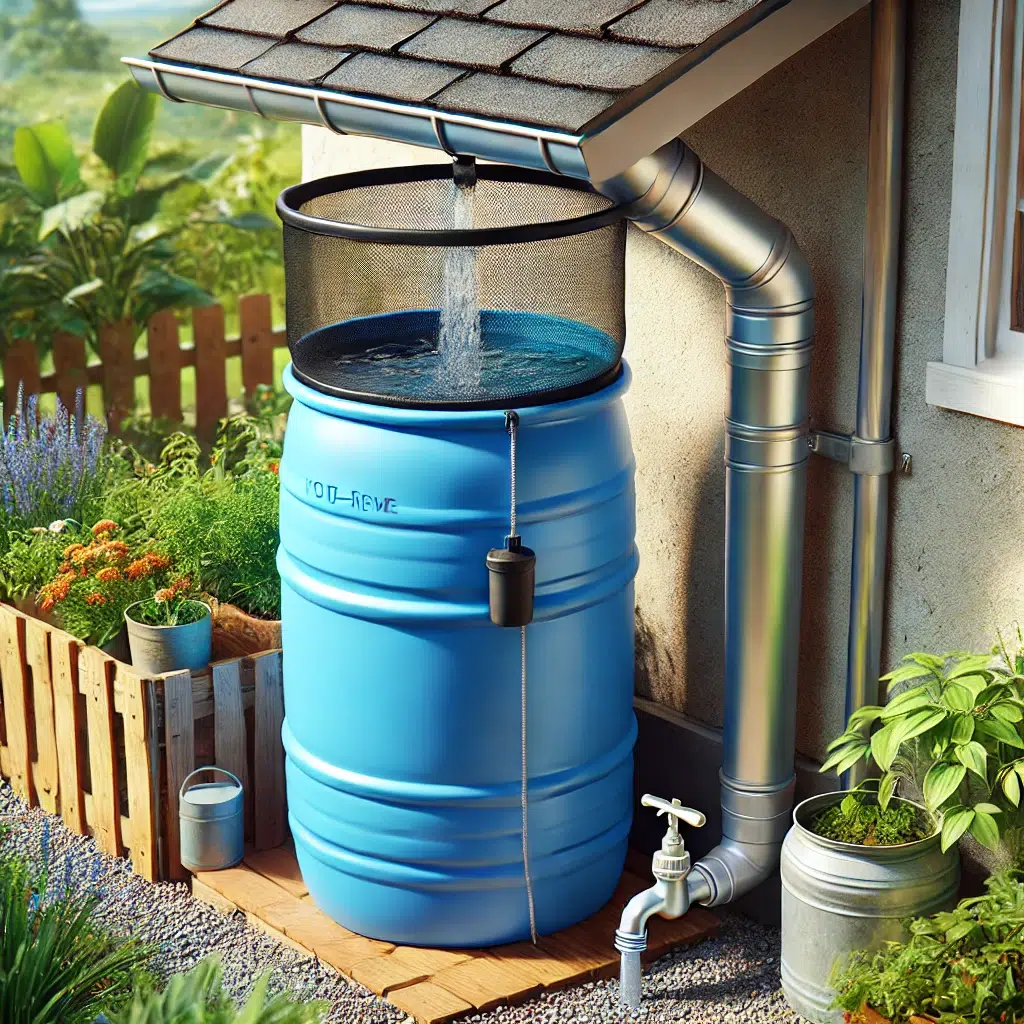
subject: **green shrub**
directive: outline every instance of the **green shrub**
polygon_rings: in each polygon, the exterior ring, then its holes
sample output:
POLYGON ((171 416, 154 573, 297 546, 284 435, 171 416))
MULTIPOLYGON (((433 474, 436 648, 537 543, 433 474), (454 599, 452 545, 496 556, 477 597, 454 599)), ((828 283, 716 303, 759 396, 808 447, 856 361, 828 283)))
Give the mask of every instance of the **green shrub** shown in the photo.
POLYGON ((114 1012, 129 999, 133 987, 145 981, 144 966, 150 955, 148 948, 132 940, 118 939, 92 920, 97 901, 92 895, 77 893, 47 893, 46 875, 35 872, 23 858, 10 853, 0 853, 0 1020, 7 1024, 93 1024, 98 1014, 114 1012))
POLYGON ((857 953, 834 973, 830 982, 839 994, 834 1005, 853 1014, 866 1004, 896 1024, 906 1024, 914 1014, 926 1014, 945 1024, 991 1024, 1024 1020, 1024 879, 1020 870, 1005 870, 988 878, 986 895, 961 901, 955 910, 913 920, 908 926, 912 937, 905 943, 891 942, 874 955, 857 953))
POLYGON ((187 974, 174 976, 162 991, 156 992, 142 988, 136 992, 131 1004, 110 1016, 111 1024, 319 1024, 326 1009, 323 1003, 296 1003, 283 993, 267 999, 268 973, 258 981, 244 1007, 238 1011, 223 989, 221 965, 215 955, 203 961, 187 974))

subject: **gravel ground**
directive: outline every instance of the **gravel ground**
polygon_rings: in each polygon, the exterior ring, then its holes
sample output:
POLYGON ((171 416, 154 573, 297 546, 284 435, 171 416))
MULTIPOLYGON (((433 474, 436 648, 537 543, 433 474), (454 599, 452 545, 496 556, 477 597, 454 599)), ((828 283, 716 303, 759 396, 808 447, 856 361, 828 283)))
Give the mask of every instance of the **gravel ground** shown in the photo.
MULTIPOLYGON (((45 858, 54 876, 70 884, 95 887, 101 898, 99 914, 120 932, 134 935, 160 948, 152 968, 164 976, 187 970, 215 950, 222 956, 226 989, 236 998, 243 999, 258 976, 272 969, 272 990, 288 988, 307 999, 324 999, 332 1006, 326 1021, 360 1024, 411 1024, 411 1017, 312 957, 305 957, 247 925, 241 915, 228 916, 191 897, 185 884, 172 883, 151 884, 132 874, 129 862, 98 853, 92 840, 69 832, 60 820, 37 809, 28 810, 0 780, 0 816, 14 816, 5 843, 18 848, 37 861, 45 858)), ((800 1019, 787 1008, 779 987, 779 933, 736 914, 725 914, 719 937, 663 957, 644 973, 642 1009, 633 1017, 618 1005, 618 981, 598 982, 543 995, 534 1001, 468 1018, 477 1024, 661 1024, 798 1024, 800 1019)))

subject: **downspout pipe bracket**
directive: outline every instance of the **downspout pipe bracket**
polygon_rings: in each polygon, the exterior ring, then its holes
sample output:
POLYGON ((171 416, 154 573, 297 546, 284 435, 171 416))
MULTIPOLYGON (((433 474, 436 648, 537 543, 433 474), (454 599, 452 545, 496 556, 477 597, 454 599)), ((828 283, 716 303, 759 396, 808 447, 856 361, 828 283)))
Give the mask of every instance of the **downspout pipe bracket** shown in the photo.
POLYGON ((881 476, 891 473, 895 466, 896 441, 893 437, 876 441, 868 440, 855 435, 812 430, 808 437, 808 444, 811 451, 826 458, 845 464, 853 474, 881 476))

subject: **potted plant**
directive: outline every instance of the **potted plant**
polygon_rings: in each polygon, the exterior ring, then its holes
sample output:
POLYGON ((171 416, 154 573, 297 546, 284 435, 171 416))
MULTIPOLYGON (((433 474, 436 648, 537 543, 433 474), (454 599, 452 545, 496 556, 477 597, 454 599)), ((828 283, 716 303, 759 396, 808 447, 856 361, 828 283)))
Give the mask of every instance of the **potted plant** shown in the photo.
POLYGON ((899 918, 932 912, 955 895, 958 870, 957 842, 967 834, 982 848, 996 850, 1002 833, 1017 823, 1024 780, 1024 651, 1012 655, 1001 637, 992 653, 912 654, 882 680, 888 683, 888 704, 861 708, 851 715, 845 732, 832 743, 822 771, 844 772, 863 759, 873 759, 880 771, 875 799, 880 814, 907 797, 919 799, 918 810, 932 816, 933 830, 926 838, 895 845, 857 847, 834 838, 841 823, 834 816, 820 826, 832 825, 832 838, 816 834, 809 815, 852 797, 834 794, 801 803, 783 849, 783 985, 793 1006, 813 1021, 841 1020, 837 1010, 829 1010, 834 994, 827 981, 834 963, 857 949, 872 953, 886 941, 904 937, 899 918), (818 903, 813 914, 804 906, 809 898, 818 903), (801 940, 801 929, 812 931, 810 941, 801 940))
POLYGON ((53 615, 65 630, 87 643, 100 647, 121 660, 128 661, 124 613, 129 606, 154 594, 171 583, 170 557, 154 549, 152 542, 131 542, 124 540, 117 522, 105 518, 96 523, 83 538, 64 547, 56 575, 40 589, 36 603, 42 615, 53 615))
POLYGON ((154 596, 132 604, 124 611, 132 664, 139 672, 149 675, 185 669, 202 670, 211 661, 211 611, 209 606, 188 596, 189 580, 182 578, 170 586, 156 592, 154 596))
POLYGON ((804 1018, 818 1024, 834 1024, 843 1018, 832 1006, 835 993, 828 982, 835 964, 861 948, 875 949, 886 941, 902 938, 904 919, 953 905, 959 886, 959 861, 955 849, 945 852, 940 849, 941 818, 919 804, 890 794, 883 807, 880 794, 866 787, 853 792, 823 794, 801 802, 794 811, 794 823, 784 842, 781 859, 782 893, 782 985, 790 1005, 804 1018))

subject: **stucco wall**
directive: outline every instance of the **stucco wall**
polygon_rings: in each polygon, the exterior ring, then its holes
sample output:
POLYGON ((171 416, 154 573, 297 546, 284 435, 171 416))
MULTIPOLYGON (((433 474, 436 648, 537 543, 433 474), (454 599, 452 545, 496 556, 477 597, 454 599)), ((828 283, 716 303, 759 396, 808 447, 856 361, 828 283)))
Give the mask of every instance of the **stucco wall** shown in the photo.
MULTIPOLYGON (((924 403, 925 363, 941 355, 945 267, 951 171, 958 4, 953 0, 917 0, 912 9, 903 275, 899 337, 899 389, 895 404, 901 448, 914 454, 914 475, 895 480, 887 661, 909 647, 957 647, 986 642, 993 626, 1024 612, 1020 581, 1024 576, 1024 431, 933 409, 924 403)), ((637 460, 639 575, 637 584, 640 693, 713 727, 721 724, 724 494, 723 441, 724 380, 724 304, 720 286, 700 269, 639 230, 629 230, 626 352, 635 376, 627 403, 637 460)), ((684 138, 714 169, 792 227, 814 270, 818 296, 811 418, 821 427, 849 431, 854 426, 859 339, 869 41, 868 13, 861 12, 696 125, 684 138)), ((801 753, 818 758, 841 725, 846 656, 852 485, 846 471, 817 458, 811 463, 806 542, 798 736, 801 753)), ((437 161, 437 153, 307 128, 303 146, 307 176, 413 161, 437 161)))

